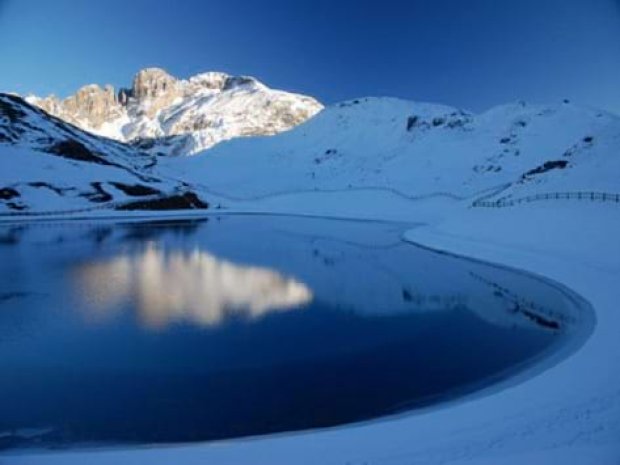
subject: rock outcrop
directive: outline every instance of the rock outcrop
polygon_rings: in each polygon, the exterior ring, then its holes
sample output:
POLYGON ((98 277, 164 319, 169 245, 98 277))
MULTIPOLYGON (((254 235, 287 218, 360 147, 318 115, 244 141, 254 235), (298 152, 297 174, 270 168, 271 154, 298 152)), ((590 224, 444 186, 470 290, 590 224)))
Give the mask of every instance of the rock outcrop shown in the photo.
POLYGON ((155 116, 157 112, 171 105, 174 100, 183 95, 182 88, 178 80, 163 70, 156 68, 149 68, 140 71, 134 78, 131 92, 131 96, 139 102, 149 101, 150 104, 145 108, 145 113, 151 118, 155 116))
POLYGON ((43 98, 31 96, 26 99, 51 114, 90 132, 137 145, 153 153, 168 155, 183 155, 195 153, 225 140, 241 136, 270 135, 289 129, 305 121, 322 109, 322 105, 313 98, 271 89, 253 78, 245 76, 231 76, 225 73, 215 72, 202 73, 187 79, 178 79, 160 68, 148 68, 138 72, 134 78, 131 88, 123 88, 116 92, 112 86, 86 85, 73 95, 62 100, 54 96, 43 98))
POLYGON ((112 86, 106 85, 103 88, 95 84, 85 86, 81 88, 73 95, 63 100, 59 100, 56 96, 51 96, 40 100, 35 103, 47 112, 51 114, 74 124, 80 126, 80 122, 85 121, 93 128, 99 128, 106 122, 119 118, 122 114, 122 108, 118 101, 112 86))

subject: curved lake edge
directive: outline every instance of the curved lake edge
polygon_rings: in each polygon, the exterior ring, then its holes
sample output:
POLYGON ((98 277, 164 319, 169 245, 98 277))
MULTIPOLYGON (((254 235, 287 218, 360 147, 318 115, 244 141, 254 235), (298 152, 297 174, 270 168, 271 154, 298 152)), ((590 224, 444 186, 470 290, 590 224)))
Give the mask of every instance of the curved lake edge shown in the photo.
MULTIPOLYGON (((233 215, 248 216, 268 216, 313 218, 331 221, 354 222, 366 223, 371 222, 385 223, 403 226, 402 241, 412 246, 465 261, 472 262, 518 274, 542 282, 560 292, 571 301, 574 311, 579 313, 578 331, 572 332, 533 359, 524 363, 525 367, 512 367, 490 379, 481 382, 485 387, 473 386, 466 392, 460 391, 439 400, 435 399, 430 400, 432 405, 405 407, 401 410, 371 418, 339 425, 306 429, 302 430, 245 436, 227 439, 191 442, 181 442, 146 444, 128 444, 110 445, 98 443, 94 445, 77 443, 66 448, 54 449, 50 448, 40 449, 48 452, 61 451, 110 450, 147 449, 174 447, 185 445, 199 445, 243 442, 288 436, 301 436, 321 431, 349 429, 411 416, 426 415, 435 411, 449 408, 454 405, 472 401, 488 396, 525 382, 552 368, 566 359, 579 350, 588 340, 596 324, 596 314, 591 304, 584 298, 563 284, 535 273, 500 264, 455 253, 439 248, 430 247, 406 238, 406 231, 418 223, 375 219, 359 219, 313 215, 295 215, 283 213, 274 213, 211 212, 209 215, 181 217, 160 217, 156 216, 127 218, 51 218, 36 220, 39 224, 44 221, 58 223, 63 221, 85 223, 109 223, 113 224, 154 222, 152 221, 171 222, 194 221, 201 218, 233 215)), ((10 450, 10 455, 19 455, 21 450, 10 450)), ((28 448, 23 451, 31 453, 38 448, 28 448)))
POLYGON ((464 402, 486 397, 526 382, 555 367, 565 361, 584 347, 594 332, 597 324, 596 310, 592 304, 584 297, 567 286, 557 281, 537 273, 491 261, 461 254, 439 247, 428 246, 407 237, 408 230, 403 232, 401 239, 412 246, 439 254, 503 270, 536 280, 555 289, 572 302, 572 310, 578 313, 579 322, 575 327, 576 331, 558 344, 554 345, 542 353, 524 369, 518 371, 504 379, 471 393, 461 396, 453 402, 449 401, 429 407, 427 412, 434 410, 434 407, 442 407, 456 403, 464 402))

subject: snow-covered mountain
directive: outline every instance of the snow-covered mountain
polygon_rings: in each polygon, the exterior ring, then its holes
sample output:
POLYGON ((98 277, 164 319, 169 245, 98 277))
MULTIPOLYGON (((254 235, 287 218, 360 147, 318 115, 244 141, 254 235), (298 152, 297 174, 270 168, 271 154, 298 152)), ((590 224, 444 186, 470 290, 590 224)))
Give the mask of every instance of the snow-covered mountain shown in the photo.
MULTIPOLYGON (((618 193, 617 182, 620 171, 620 116, 566 102, 553 105, 537 105, 520 102, 496 107, 478 115, 447 106, 412 102, 389 98, 362 98, 334 105, 291 130, 269 137, 247 137, 230 140, 190 157, 158 157, 137 149, 135 145, 90 135, 35 108, 16 97, 4 95, 1 100, 0 141, 3 167, 0 188, 20 189, 25 208, 68 209, 90 205, 101 188, 113 198, 99 203, 125 201, 124 194, 113 182, 144 185, 162 182, 161 193, 187 189, 219 207, 242 210, 259 210, 301 213, 361 215, 367 211, 392 208, 396 218, 425 204, 445 217, 447 204, 460 207, 500 199, 508 201, 536 194, 590 192, 618 193), (74 152, 74 143, 66 144, 67 137, 86 149, 74 152), (420 201, 429 199, 442 201, 442 206, 420 201), (13 153, 27 151, 28 157, 17 158, 13 153), (40 200, 40 192, 46 192, 45 201, 40 200), (46 182, 55 188, 42 188, 46 182)), ((144 101, 169 98, 155 90, 169 87, 165 80, 134 88, 125 109, 144 101)), ((201 112, 193 99, 191 105, 175 107, 186 119, 201 112)), ((5 189, 3 204, 13 210, 21 208, 5 189)), ((230 90, 216 90, 217 97, 204 97, 208 101, 222 98, 230 90)), ((153 139, 154 148, 170 142, 171 138, 153 139)), ((153 110, 157 120, 169 110, 153 110)), ((186 135, 196 143, 197 132, 186 135)), ((148 107, 144 107, 143 122, 148 118, 148 107)), ((202 78, 213 83, 214 74, 202 78)), ((254 81, 239 86, 257 86, 254 81)), ((250 98, 261 98, 259 91, 250 98)))
POLYGON ((234 76, 217 72, 203 73, 187 79, 177 79, 160 68, 148 68, 137 73, 130 88, 116 92, 112 86, 88 85, 78 90, 76 94, 61 100, 53 96, 42 98, 28 95, 27 101, 42 108, 49 113, 92 133, 135 144, 141 149, 153 154, 180 155, 192 154, 210 147, 222 141, 243 136, 272 135, 289 129, 307 120, 323 108, 318 101, 310 97, 271 89, 252 77, 234 76))
POLYGON ((160 175, 157 166, 158 158, 119 142, 89 134, 32 106, 16 95, 0 94, 0 214, 26 214, 60 212, 74 213, 80 211, 103 208, 121 210, 147 210, 207 208, 207 203, 199 198, 186 184, 160 175))
POLYGON ((535 105, 522 102, 500 106, 478 115, 442 105, 418 103, 388 98, 364 98, 343 103, 327 108, 314 118, 288 132, 267 138, 246 138, 229 141, 194 157, 162 162, 180 177, 229 198, 231 203, 286 196, 292 206, 292 194, 308 197, 324 191, 358 192, 363 190, 390 193, 412 201, 419 197, 438 196, 471 202, 485 193, 497 191, 507 198, 546 192, 598 191, 617 192, 620 172, 620 117, 598 110, 580 107, 567 102, 554 105, 535 105))

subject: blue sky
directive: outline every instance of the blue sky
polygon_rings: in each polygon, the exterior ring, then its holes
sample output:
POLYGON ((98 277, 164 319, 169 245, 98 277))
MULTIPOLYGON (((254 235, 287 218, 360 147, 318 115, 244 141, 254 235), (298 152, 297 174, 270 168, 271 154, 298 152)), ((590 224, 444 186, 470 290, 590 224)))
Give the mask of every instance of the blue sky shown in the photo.
POLYGON ((367 95, 387 95, 422 101, 435 101, 478 111, 500 103, 522 99, 537 102, 555 102, 567 97, 580 103, 601 107, 620 113, 620 1, 616 0, 373 0, 293 0, 233 1, 187 0, 161 1, 131 0, 74 1, 66 0, 0 0, 0 90, 66 96, 82 85, 93 82, 128 86, 137 69, 157 65, 182 78, 209 69, 256 76, 271 86, 310 94, 327 103, 367 95))

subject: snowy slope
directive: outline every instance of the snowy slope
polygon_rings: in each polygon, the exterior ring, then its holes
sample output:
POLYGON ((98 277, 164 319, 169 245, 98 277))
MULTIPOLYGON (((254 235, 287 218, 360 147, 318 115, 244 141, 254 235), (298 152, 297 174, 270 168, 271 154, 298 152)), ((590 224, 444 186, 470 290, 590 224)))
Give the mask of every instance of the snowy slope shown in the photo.
POLYGON ((155 199, 165 199, 178 203, 178 208, 200 207, 201 203, 180 181, 164 180, 157 172, 157 159, 118 142, 91 135, 57 119, 30 105, 17 96, 0 94, 0 214, 25 214, 37 212, 71 211, 87 209, 116 208, 146 209, 163 208, 164 204, 158 202, 148 205, 137 203, 155 199))
POLYGON ((177 79, 159 68, 150 68, 141 71, 137 74, 130 89, 121 89, 117 95, 111 86, 88 85, 82 88, 74 95, 62 101, 53 96, 42 98, 30 95, 27 100, 50 113, 87 131, 125 142, 131 142, 154 154, 175 155, 187 155, 206 149, 222 141, 241 136, 275 134, 289 129, 313 116, 322 109, 322 105, 312 97, 271 89, 254 78, 242 76, 231 76, 224 73, 214 72, 203 73, 187 79, 177 79))
MULTIPOLYGON (((338 215, 349 210, 354 217, 383 211, 386 218, 413 219, 420 212, 411 210, 413 204, 444 216, 453 208, 469 207, 476 202, 517 199, 536 194, 557 193, 600 192, 613 195, 619 194, 620 157, 616 149, 620 141, 620 118, 611 114, 566 103, 548 106, 519 103, 500 106, 478 115, 441 105, 417 103, 387 98, 365 98, 342 103, 325 109, 313 118, 289 131, 268 137, 246 137, 225 142, 192 157, 151 157, 127 145, 88 135, 68 125, 64 126, 95 146, 95 151, 112 154, 138 174, 181 180, 224 208, 338 215)), ((235 82, 229 90, 217 91, 220 99, 228 92, 233 101, 223 102, 207 97, 158 111, 170 127, 185 120, 179 116, 197 119, 204 113, 202 105, 227 111, 234 107, 234 94, 258 86, 254 81, 235 82)), ((52 143, 32 134, 33 128, 46 132, 46 137, 58 139, 59 122, 28 106, 26 112, 34 118, 19 144, 4 144, 4 152, 22 150, 49 151, 52 143)), ((189 152, 202 132, 197 131, 187 140, 183 136, 155 139, 149 145, 156 151, 167 143, 189 152)), ((43 182, 46 171, 43 161, 23 157, 24 161, 19 175, 35 170, 31 182, 43 182)), ((71 199, 72 205, 83 205, 85 192, 70 194, 72 186, 64 181, 65 194, 54 197, 48 191, 44 198, 71 199)), ((46 189, 21 182, 33 202, 46 189)), ((242 107, 230 114, 249 125, 252 121, 242 107)), ((90 177, 97 170, 113 169, 97 162, 87 170, 90 177)), ((154 93, 152 83, 142 89, 148 96, 154 93)), ((63 160, 44 157, 47 163, 67 163, 63 160)), ((257 92, 251 98, 263 103, 263 94, 257 92)), ((115 188, 110 188, 112 197, 122 199, 115 188)), ((73 170, 82 165, 73 161, 67 169, 73 170)), ((201 78, 213 82, 214 76, 208 75, 201 78)), ((71 179, 79 179, 81 175, 71 174, 71 179)), ((5 157, 7 164, 16 157, 5 157)), ((17 182, 11 177, 4 184, 17 182)))
MULTIPOLYGON (((545 464, 616 465, 620 456, 620 342, 617 336, 620 268, 620 204, 568 201, 523 204, 510 208, 470 208, 476 199, 518 198, 538 193, 596 191, 620 194, 620 117, 570 104, 550 105, 509 104, 475 115, 446 107, 387 99, 360 99, 326 109, 308 122, 288 132, 271 137, 235 139, 192 157, 161 159, 155 168, 169 180, 177 176, 201 189, 201 196, 220 201, 225 208, 412 220, 424 209, 436 210, 436 221, 409 231, 406 239, 423 245, 513 266, 550 278, 571 288, 591 304, 598 320, 591 336, 579 351, 526 382, 464 402, 384 420, 340 428, 217 443, 96 451, 20 454, 4 458, 10 464, 135 463, 302 464, 425 464, 482 465, 545 464)), ((22 172, 2 152, 15 149, 14 135, 0 128, 1 188, 22 172)), ((69 176, 92 176, 108 166, 91 165, 69 176)), ((48 153, 27 151, 43 160, 57 160, 48 153)), ((33 163, 37 176, 45 176, 48 170, 33 163)), ((58 183, 71 178, 48 174, 58 183)), ((325 277, 324 286, 335 285, 325 277)), ((64 158, 50 163, 69 163, 64 158)), ((347 292, 341 286, 333 292, 347 292)))
POLYGON ((498 107, 477 115, 441 105, 423 104, 387 98, 366 98, 329 107, 314 118, 288 132, 267 138, 248 138, 229 141, 189 159, 165 160, 164 164, 184 179, 203 186, 212 192, 228 196, 230 205, 239 200, 257 200, 296 192, 304 195, 324 191, 384 190, 405 198, 440 196, 470 201, 501 187, 503 196, 519 196, 542 192, 571 191, 619 191, 620 155, 616 149, 620 140, 620 118, 611 114, 576 106, 569 103, 547 106, 518 103, 498 107))

